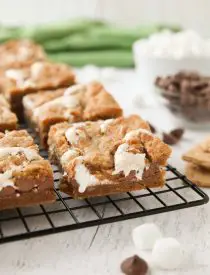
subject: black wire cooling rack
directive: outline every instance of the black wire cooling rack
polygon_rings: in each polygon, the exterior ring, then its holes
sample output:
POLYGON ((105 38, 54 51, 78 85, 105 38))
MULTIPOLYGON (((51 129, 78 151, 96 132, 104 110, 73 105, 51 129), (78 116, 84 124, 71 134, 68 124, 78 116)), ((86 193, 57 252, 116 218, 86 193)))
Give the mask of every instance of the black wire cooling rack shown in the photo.
MULTIPOLYGON (((76 200, 61 192, 57 187, 59 181, 60 175, 58 168, 53 166, 54 173, 55 191, 57 198, 55 203, 24 208, 19 208, 0 212, 0 243, 4 243, 18 240, 25 239, 77 229, 110 223, 124 220, 146 216, 201 205, 207 203, 209 199, 206 194, 172 166, 168 165, 167 170, 166 185, 162 188, 154 188, 108 196, 95 198, 91 198, 83 200, 76 200)), ((41 149, 41 155, 47 159, 47 152, 41 149)))

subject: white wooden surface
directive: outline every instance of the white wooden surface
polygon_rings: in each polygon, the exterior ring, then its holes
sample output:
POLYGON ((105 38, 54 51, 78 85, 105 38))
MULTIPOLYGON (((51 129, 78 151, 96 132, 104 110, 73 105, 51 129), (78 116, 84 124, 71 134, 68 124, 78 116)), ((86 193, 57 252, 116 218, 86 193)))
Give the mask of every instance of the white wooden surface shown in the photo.
POLYGON ((0 0, 0 22, 11 24, 30 24, 54 21, 59 20, 80 17, 100 18, 120 24, 127 25, 133 25, 143 23, 177 23, 187 28, 194 29, 205 35, 210 35, 209 28, 210 19, 209 15, 210 5, 210 0, 175 0, 108 0, 29 0, 0 0))
MULTIPOLYGON (((186 248, 188 255, 184 267, 176 271, 166 271, 155 269, 152 270, 152 275, 206 275, 210 274, 210 262, 209 258, 210 252, 210 204, 198 207, 167 213, 116 223, 90 228, 62 233, 54 235, 0 245, 0 275, 56 275, 60 274, 87 275, 114 275, 121 274, 119 267, 122 260, 126 257, 139 252, 135 250, 131 238, 131 231, 136 226, 146 222, 153 222, 160 226, 165 236, 176 237, 186 248)), ((119 81, 113 84, 107 85, 125 109, 126 114, 136 112, 142 115, 161 128, 173 128, 176 123, 171 116, 160 107, 152 109, 135 109, 132 104, 133 95, 140 90, 139 84, 135 84, 135 76, 133 72, 124 72, 119 74, 119 81)), ((174 152, 170 162, 181 170, 183 170, 183 164, 180 159, 181 153, 208 134, 204 132, 197 133, 192 131, 187 131, 185 137, 181 143, 174 147, 174 152)))

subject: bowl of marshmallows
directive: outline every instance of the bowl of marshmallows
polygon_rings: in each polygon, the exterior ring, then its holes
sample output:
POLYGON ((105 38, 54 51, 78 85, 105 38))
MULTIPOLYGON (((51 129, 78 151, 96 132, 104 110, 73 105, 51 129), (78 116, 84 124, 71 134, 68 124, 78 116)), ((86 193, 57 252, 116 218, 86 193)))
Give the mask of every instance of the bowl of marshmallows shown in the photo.
POLYGON ((167 105, 170 110, 179 114, 182 120, 192 125, 201 122, 210 123, 210 39, 203 38, 194 31, 186 30, 175 33, 168 31, 164 31, 160 33, 154 34, 147 39, 136 41, 133 46, 133 50, 136 69, 138 81, 141 85, 143 91, 158 100, 160 94, 164 100, 167 99, 167 105), (162 92, 157 94, 157 91, 162 92))
POLYGON ((190 71, 197 71, 201 74, 210 75, 210 39, 205 39, 200 36, 196 32, 188 30, 175 33, 166 30, 166 31, 151 35, 148 39, 143 39, 135 42, 133 46, 134 60, 139 79, 146 90, 154 87, 154 82, 157 76, 165 76, 173 74, 183 70, 190 71))

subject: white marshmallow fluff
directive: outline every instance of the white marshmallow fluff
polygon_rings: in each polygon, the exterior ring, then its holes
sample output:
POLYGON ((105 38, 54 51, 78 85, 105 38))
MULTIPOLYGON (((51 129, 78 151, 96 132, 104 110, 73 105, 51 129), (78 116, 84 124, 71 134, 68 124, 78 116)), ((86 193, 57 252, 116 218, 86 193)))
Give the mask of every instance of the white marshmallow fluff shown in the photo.
POLYGON ((85 139, 86 137, 85 132, 81 129, 78 128, 78 127, 86 125, 83 122, 81 123, 76 123, 65 132, 65 136, 69 143, 72 144, 77 144, 80 139, 85 139))
POLYGON ((43 62, 34 62, 36 63, 32 64, 30 69, 31 71, 31 75, 33 79, 38 79, 43 71, 44 67, 45 67, 43 62))
POLYGON ((163 269, 175 269, 179 267, 182 263, 184 259, 184 250, 180 243, 175 239, 173 238, 163 238, 158 240, 157 240, 154 246, 152 253, 152 259, 155 265, 163 269))
POLYGON ((12 179, 12 176, 13 170, 9 170, 7 171, 3 172, 5 173, 0 173, 0 191, 4 188, 8 186, 10 186, 14 188, 14 183, 12 179))
POLYGON ((115 165, 115 170, 113 173, 113 174, 117 174, 121 172, 124 172, 124 175, 127 176, 129 175, 131 171, 136 171, 136 177, 140 180, 142 179, 142 175, 145 167, 145 155, 144 153, 138 154, 140 153, 134 154, 126 151, 129 149, 129 145, 125 143, 120 145, 115 153, 114 159, 115 165))
POLYGON ((132 238, 135 246, 140 250, 151 250, 158 239, 162 238, 162 234, 160 230, 155 224, 151 223, 146 223, 144 224, 139 226, 133 229, 132 234, 132 238))
POLYGON ((75 167, 75 179, 79 185, 79 192, 81 193, 85 192, 86 188, 91 185, 94 185, 99 183, 98 179, 93 175, 92 176, 86 166, 82 163, 82 157, 78 157, 77 159, 78 161, 75 167))
POLYGON ((65 96, 59 97, 48 102, 34 109, 34 110, 33 114, 34 118, 38 118, 40 114, 49 108, 58 105, 60 105, 66 108, 75 108, 79 105, 79 101, 76 97, 69 95, 70 96, 65 96))
POLYGON ((65 90, 64 95, 64 96, 76 94, 81 92, 85 92, 87 87, 85 86, 87 85, 82 84, 79 84, 71 86, 65 90))
POLYGON ((6 70, 5 74, 7 78, 8 77, 9 78, 17 81, 20 82, 24 81, 24 77, 22 72, 21 70, 13 69, 8 69, 10 70, 6 70))
MULTIPOLYGON (((24 154, 29 161, 36 160, 41 158, 36 151, 28 148, 18 147, 7 147, 3 148, 0 148, 0 158, 10 155, 14 156, 21 152, 24 153, 24 154)), ((15 188, 14 182, 12 178, 12 175, 14 171, 18 171, 25 167, 28 164, 25 162, 18 166, 14 165, 8 170, 3 173, 0 173, 0 191, 4 188, 8 186, 13 186, 11 187, 15 188)))
POLYGON ((5 148, 0 148, 0 158, 5 157, 7 155, 13 155, 11 156, 17 155, 17 154, 22 152, 25 156, 26 156, 27 160, 31 161, 32 160, 39 159, 41 158, 36 151, 28 148, 20 147, 3 147, 5 148))
POLYGON ((70 149, 68 150, 62 155, 61 159, 61 163, 64 164, 69 163, 67 162, 74 158, 79 156, 79 152, 74 149, 70 149))

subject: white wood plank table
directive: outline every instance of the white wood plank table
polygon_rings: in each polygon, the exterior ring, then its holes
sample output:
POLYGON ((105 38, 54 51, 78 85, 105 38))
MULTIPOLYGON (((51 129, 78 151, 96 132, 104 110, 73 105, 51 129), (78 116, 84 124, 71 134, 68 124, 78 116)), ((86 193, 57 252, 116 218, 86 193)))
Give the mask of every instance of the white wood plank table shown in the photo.
MULTIPOLYGON (((210 274, 210 262, 209 258, 210 252, 210 203, 202 206, 141 218, 78 230, 21 241, 0 245, 0 274, 3 275, 49 275, 65 274, 80 275, 114 275, 121 274, 119 267, 122 260, 126 257, 138 253, 132 244, 131 235, 132 229, 136 226, 146 222, 153 222, 159 225, 165 236, 172 237, 176 237, 187 249, 189 256, 183 268, 175 271, 152 270, 152 275, 206 275, 210 274)), ((136 79, 133 71, 124 71, 119 73, 119 81, 106 85, 120 102, 124 108, 126 114, 133 113, 137 113, 142 115, 147 119, 160 128, 164 129, 175 128, 177 122, 173 119, 167 111, 160 106, 152 109, 143 109, 133 108, 132 99, 138 89, 144 89, 138 86, 135 81, 136 79)), ((183 172, 184 165, 180 158, 183 152, 207 135, 207 132, 186 131, 185 137, 178 145, 174 146, 174 151, 170 163, 183 172)), ((210 190, 205 191, 210 195, 210 190)))

